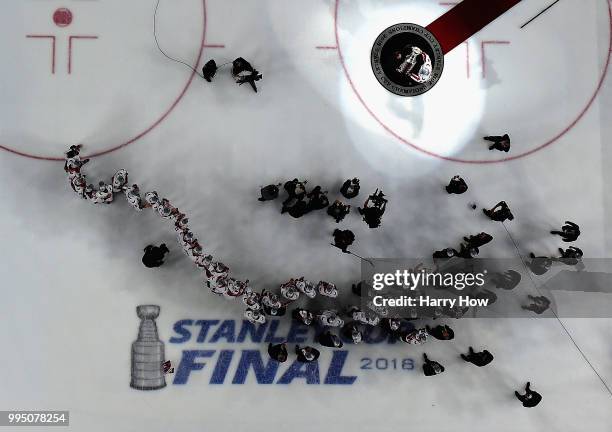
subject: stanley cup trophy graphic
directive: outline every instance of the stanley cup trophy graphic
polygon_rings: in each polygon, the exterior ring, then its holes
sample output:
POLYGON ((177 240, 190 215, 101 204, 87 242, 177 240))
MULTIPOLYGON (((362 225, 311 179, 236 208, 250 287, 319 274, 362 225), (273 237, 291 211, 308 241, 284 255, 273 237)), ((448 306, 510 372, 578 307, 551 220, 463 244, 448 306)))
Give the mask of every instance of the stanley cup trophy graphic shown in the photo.
POLYGON ((140 390, 153 390, 162 388, 166 386, 162 363, 163 364, 165 360, 165 350, 164 343, 159 340, 155 319, 159 316, 160 311, 160 307, 155 305, 141 305, 136 308, 137 315, 141 320, 139 328, 137 340, 132 343, 131 354, 131 378, 130 387, 140 390))

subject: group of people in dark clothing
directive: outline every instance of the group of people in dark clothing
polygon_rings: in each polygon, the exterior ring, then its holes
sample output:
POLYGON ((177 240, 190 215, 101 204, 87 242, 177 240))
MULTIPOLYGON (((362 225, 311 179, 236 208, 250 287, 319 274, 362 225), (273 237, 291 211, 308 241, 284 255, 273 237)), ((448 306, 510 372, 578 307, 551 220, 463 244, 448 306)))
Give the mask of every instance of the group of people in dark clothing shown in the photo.
MULTIPOLYGON (((337 200, 331 205, 327 196, 328 192, 322 190, 322 186, 316 186, 309 193, 306 189, 307 180, 302 181, 295 178, 292 180, 288 181, 283 184, 272 184, 262 187, 260 191, 261 195, 258 200, 262 202, 275 200, 280 196, 281 186, 288 196, 283 202, 281 212, 282 214, 286 213, 295 218, 299 218, 310 212, 327 208, 327 213, 338 222, 342 221, 346 215, 350 212, 350 207, 337 200)), ((350 196, 356 196, 359 192, 359 179, 347 180, 350 189, 344 186, 340 191, 348 192, 350 196)))
MULTIPOLYGON (((327 214, 340 224, 350 212, 351 206, 337 199, 331 204, 327 196, 328 192, 322 190, 321 186, 314 187, 309 193, 306 189, 307 180, 301 181, 296 178, 285 183, 267 185, 261 188, 258 200, 262 202, 275 200, 280 196, 281 188, 287 193, 287 198, 282 202, 281 214, 287 213, 294 218, 299 218, 313 211, 326 209, 327 214)), ((380 226, 388 202, 383 192, 377 189, 374 193, 368 196, 363 206, 356 209, 370 228, 376 228, 380 226)), ((355 242, 355 234, 350 230, 334 229, 333 234, 333 245, 345 253, 352 253, 347 249, 355 242)), ((361 188, 359 178, 353 178, 345 180, 340 189, 340 194, 347 200, 358 196, 361 188)))
MULTIPOLYGON (((296 178, 281 184, 272 184, 262 187, 260 191, 261 195, 258 200, 262 202, 278 199, 282 187, 287 194, 287 199, 283 200, 281 213, 287 213, 295 218, 299 218, 310 212, 327 208, 327 214, 339 224, 350 212, 351 206, 338 199, 331 203, 327 197, 328 192, 322 190, 321 186, 314 187, 309 193, 306 189, 307 180, 301 181, 296 178)), ((380 226, 382 217, 386 208, 387 200, 383 192, 377 190, 374 194, 369 196, 362 207, 358 207, 358 212, 371 229, 380 226)), ((354 178, 345 181, 340 189, 340 193, 344 198, 349 199, 357 197, 360 191, 360 179, 354 178)))
MULTIPOLYGON (((438 259, 447 259, 455 257, 467 259, 473 258, 478 255, 480 247, 490 242, 493 237, 483 232, 475 236, 465 237, 458 251, 454 248, 447 248, 433 253, 434 263, 438 259)), ((559 248, 560 257, 537 257, 531 252, 531 261, 525 263, 535 275, 544 274, 551 266, 553 262, 560 261, 568 265, 576 265, 581 259, 584 253, 577 247, 571 245, 568 249, 559 248)), ((513 269, 502 273, 497 273, 491 276, 490 281, 496 288, 507 290, 513 290, 521 281, 521 274, 513 269)), ((515 218, 508 205, 505 201, 501 201, 491 209, 483 209, 483 213, 492 220, 500 222, 511 221, 515 218)), ((461 355, 462 359, 482 368, 493 361, 493 356, 487 349, 480 352, 474 351, 473 347, 469 347, 469 352, 461 355)), ((580 234, 579 225, 567 220, 561 230, 553 230, 550 234, 559 235, 565 243, 576 241, 580 234)), ((540 403, 542 396, 530 388, 531 383, 527 383, 524 394, 515 391, 515 396, 522 402, 524 407, 534 407, 540 403)), ((539 314, 549 309, 551 301, 544 296, 535 296, 529 295, 530 304, 521 308, 539 314)), ((468 186, 464 179, 457 175, 453 177, 445 188, 447 193, 460 195, 468 191, 468 186)), ((484 139, 493 142, 488 150, 498 150, 508 152, 510 148, 510 139, 507 134, 502 136, 486 137, 484 139)), ((429 376, 444 373, 444 367, 439 363, 428 358, 425 353, 423 368, 425 375, 429 376)), ((476 205, 471 205, 474 210, 476 205)))
POLYGON ((438 259, 447 259, 457 257, 468 259, 475 258, 480 252, 479 248, 487 244, 493 240, 493 238, 490 234, 483 232, 468 237, 466 236, 462 239, 465 241, 461 243, 459 247, 459 251, 453 248, 447 248, 433 253, 433 257, 434 261, 438 259))
MULTIPOLYGON (((350 212, 350 207, 338 200, 330 205, 320 187, 315 187, 310 194, 306 192, 305 183, 294 179, 283 186, 289 197, 283 204, 283 212, 288 212, 296 218, 310 211, 327 207, 329 215, 339 222, 350 212)), ((386 318, 377 321, 385 330, 405 343, 414 344, 424 343, 428 336, 441 340, 450 340, 454 338, 454 331, 448 325, 427 326, 423 329, 416 329, 412 326, 405 327, 405 320, 411 321, 418 317, 410 317, 405 319, 386 318)), ((326 327, 319 330, 315 340, 322 346, 333 348, 341 348, 345 340, 357 343, 363 341, 365 320, 354 320, 342 325, 339 335, 335 334, 326 327)), ((434 263, 439 259, 447 259, 455 257, 470 259, 477 257, 481 247, 493 241, 493 236, 485 232, 465 237, 457 249, 451 247, 434 252, 434 263)), ((377 190, 358 210, 370 228, 378 227, 386 207, 387 201, 383 193, 377 190)), ((490 282, 498 289, 513 290, 521 282, 521 274, 513 269, 490 275, 490 282)), ((494 360, 493 354, 488 350, 476 351, 470 346, 467 353, 459 355, 464 361, 483 368, 494 360)), ((515 218, 506 201, 501 201, 490 209, 483 209, 483 213, 492 220, 500 222, 511 221, 515 218)), ((346 253, 355 240, 354 234, 349 230, 335 229, 333 233, 334 245, 346 253)), ((535 407, 543 397, 531 388, 528 382, 524 394, 515 391, 516 397, 527 407, 535 407)), ((575 241, 581 232, 575 223, 567 221, 561 229, 550 233, 560 235, 565 242, 575 241)), ((550 300, 543 296, 530 296, 531 305, 521 307, 540 315, 550 307, 550 300)), ((445 369, 443 365, 424 354, 422 368, 426 377, 443 373, 445 369)), ((298 361, 307 362, 316 361, 320 354, 318 350, 308 346, 304 347, 296 346, 295 351, 298 361)), ((464 179, 457 175, 453 177, 445 188, 447 193, 461 195, 469 189, 464 179)), ((484 138, 492 143, 489 149, 507 152, 510 147, 510 139, 508 135, 484 138)), ((560 258, 569 263, 576 262, 582 258, 582 252, 579 248, 572 246, 567 249, 559 248, 560 258)), ((357 178, 344 182, 340 193, 346 198, 353 198, 359 194, 359 182, 357 178)), ((288 356, 286 344, 269 344, 268 351, 271 357, 278 361, 286 361, 288 356)), ((306 325, 316 322, 316 314, 304 309, 296 309, 293 314, 293 318, 306 325)), ((260 202, 278 198, 280 185, 271 185, 262 188, 260 202)), ((549 268, 555 258, 536 257, 531 253, 532 262, 530 268, 535 269, 534 273, 539 275, 537 267, 549 268)), ((353 286, 353 293, 361 295, 361 283, 353 286)))
MULTIPOLYGON (((388 333, 409 344, 423 344, 427 339, 427 335, 446 342, 455 338, 454 331, 447 325, 438 325, 432 328, 428 325, 423 329, 417 330, 412 326, 405 323, 412 319, 386 318, 378 322, 388 333)), ((341 337, 333 333, 327 325, 318 329, 315 339, 320 345, 331 348, 342 348, 344 344, 342 338, 353 343, 360 343, 368 329, 363 327, 363 322, 354 321, 346 324, 332 320, 329 325, 333 326, 342 325, 340 332, 341 337)), ((478 367, 488 366, 495 358, 489 350, 476 351, 470 345, 467 354, 461 353, 460 356, 465 362, 470 363, 478 367)), ((296 345, 294 351, 298 362, 308 363, 316 361, 320 355, 320 351, 311 346, 302 346, 296 345)), ((268 354, 274 360, 282 363, 288 360, 289 355, 286 342, 276 344, 268 343, 268 354)), ((425 376, 434 376, 445 372, 445 367, 437 361, 430 359, 426 353, 423 356, 422 370, 425 376)), ((535 407, 543 397, 538 393, 530 389, 530 382, 525 389, 525 395, 515 391, 516 397, 522 402, 524 407, 535 407)), ((293 310, 292 315, 293 319, 304 325, 311 326, 317 323, 316 314, 307 310, 298 308, 293 310)), ((356 308, 350 308, 348 313, 355 317, 360 311, 356 308)), ((353 285, 354 293, 357 286, 353 285)))
MULTIPOLYGON (((235 81, 238 85, 249 84, 255 93, 259 92, 255 82, 262 80, 262 74, 253 67, 248 61, 241 57, 240 57, 231 62, 231 74, 235 81)), ((203 67, 202 72, 202 76, 207 82, 211 82, 219 69, 229 63, 218 65, 217 64, 214 59, 210 59, 203 67)))

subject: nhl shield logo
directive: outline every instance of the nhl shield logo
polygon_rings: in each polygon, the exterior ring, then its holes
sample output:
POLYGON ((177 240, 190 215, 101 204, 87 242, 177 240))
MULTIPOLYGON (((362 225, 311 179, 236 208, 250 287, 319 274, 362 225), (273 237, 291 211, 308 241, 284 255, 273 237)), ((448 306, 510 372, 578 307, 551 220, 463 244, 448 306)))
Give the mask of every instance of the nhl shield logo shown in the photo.
POLYGON ((400 23, 387 28, 375 40, 371 53, 371 64, 374 74, 381 85, 389 91, 400 96, 415 96, 420 95, 428 91, 439 81, 444 65, 444 56, 440 44, 431 32, 419 25, 407 23, 400 23))

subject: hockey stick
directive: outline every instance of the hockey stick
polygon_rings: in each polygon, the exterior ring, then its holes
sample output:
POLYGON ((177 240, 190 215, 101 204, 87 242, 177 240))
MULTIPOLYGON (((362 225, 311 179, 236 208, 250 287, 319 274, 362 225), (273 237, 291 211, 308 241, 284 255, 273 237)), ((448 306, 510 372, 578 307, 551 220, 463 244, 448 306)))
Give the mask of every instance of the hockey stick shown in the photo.
MULTIPOLYGON (((345 253, 351 254, 352 255, 362 260, 367 262, 374 267, 376 267, 375 266, 372 261, 365 258, 359 255, 347 250, 346 252, 342 251, 345 253)), ((329 244, 333 246, 336 247, 339 247, 332 243, 329 244)))

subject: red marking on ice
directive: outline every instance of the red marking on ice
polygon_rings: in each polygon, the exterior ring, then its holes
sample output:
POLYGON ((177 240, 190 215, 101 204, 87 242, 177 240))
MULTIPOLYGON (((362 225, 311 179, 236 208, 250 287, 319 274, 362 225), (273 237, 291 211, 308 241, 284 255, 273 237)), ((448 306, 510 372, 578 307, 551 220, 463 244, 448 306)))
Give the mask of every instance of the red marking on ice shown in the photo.
MULTIPOLYGON (((84 158, 102 156, 113 152, 132 144, 140 139, 149 133, 161 124, 170 114, 176 107, 183 98, 197 75, 197 71, 192 71, 185 85, 180 93, 174 101, 155 122, 137 135, 124 142, 107 149, 91 154, 82 156, 84 158)), ((24 152, 0 144, 0 149, 18 156, 38 160, 59 162, 64 161, 64 157, 57 157, 42 155, 38 155, 24 152)), ((203 22, 200 47, 194 63, 198 65, 201 61, 206 43, 207 13, 206 0, 202 0, 202 16, 203 22)), ((30 35, 33 37, 41 37, 37 35, 30 35)), ((54 36, 46 36, 54 39, 54 36)))
POLYGON ((68 74, 71 74, 72 70, 72 51, 73 39, 85 39, 87 40, 98 39, 98 36, 84 35, 71 35, 70 37, 69 35, 68 52, 68 74))
POLYGON ((73 15, 71 11, 67 8, 58 8, 53 14, 53 20, 55 24, 59 27, 66 27, 72 23, 73 19, 73 15))
POLYGON ((339 6, 340 0, 335 0, 334 14, 333 16, 335 40, 338 47, 337 51, 341 65, 343 71, 350 87, 358 100, 371 117, 386 131, 393 137, 417 151, 436 158, 448 161, 472 164, 488 164, 512 161, 535 153, 549 146, 565 135, 572 129, 573 129, 591 107, 602 88, 609 68, 612 57, 612 2, 608 2, 608 17, 611 23, 610 28, 611 33, 609 51, 601 76, 593 94, 587 104, 573 121, 556 135, 543 144, 519 154, 495 160, 473 160, 444 156, 422 148, 403 137, 397 133, 388 125, 381 120, 367 103, 359 91, 350 74, 342 52, 340 41, 338 24, 339 6))
POLYGON ((315 48, 319 50, 336 50, 339 48, 336 46, 316 46, 315 48))
POLYGON ((40 39, 51 39, 52 43, 51 69, 53 75, 54 73, 55 75, 55 69, 56 47, 56 37, 53 35, 26 35, 27 38, 40 39))
MULTIPOLYGON (((471 75, 470 70, 470 51, 469 42, 465 40, 464 44, 466 45, 466 70, 467 78, 469 79, 471 75)), ((449 6, 455 6, 460 3, 458 2, 439 2, 439 5, 442 6, 448 7, 449 6)))
POLYGON ((209 48, 225 48, 225 45, 221 44, 205 44, 204 47, 209 48))
POLYGON ((482 41, 481 44, 482 66, 482 77, 486 79, 486 63, 485 46, 486 44, 501 45, 509 45, 511 41, 509 41, 490 40, 492 41, 482 41))

